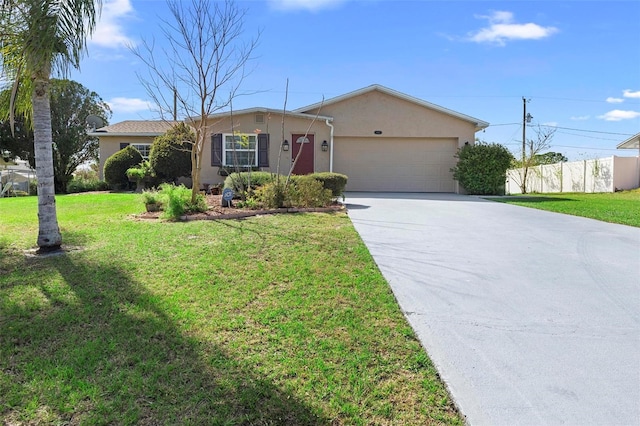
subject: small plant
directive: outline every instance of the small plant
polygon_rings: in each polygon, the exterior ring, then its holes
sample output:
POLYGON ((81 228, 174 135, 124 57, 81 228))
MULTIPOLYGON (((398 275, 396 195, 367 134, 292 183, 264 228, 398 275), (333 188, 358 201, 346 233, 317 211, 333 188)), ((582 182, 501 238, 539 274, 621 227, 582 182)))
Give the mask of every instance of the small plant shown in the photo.
POLYGON ((164 209, 164 218, 176 220, 185 214, 206 211, 207 207, 203 194, 197 194, 195 202, 191 202, 192 191, 184 186, 185 185, 176 186, 172 184, 165 183, 160 186, 160 192, 164 209))
POLYGON ((136 192, 141 192, 145 189, 146 183, 155 177, 155 172, 151 166, 150 161, 142 161, 138 166, 127 169, 126 174, 129 180, 136 182, 136 192))
POLYGON ((158 211, 162 210, 162 198, 161 194, 157 191, 153 190, 146 190, 142 192, 142 198, 145 205, 147 211, 150 212, 158 211))
POLYGON ((240 208, 244 208, 254 210, 258 209, 262 207, 262 203, 255 197, 250 197, 243 201, 239 201, 236 205, 240 208))

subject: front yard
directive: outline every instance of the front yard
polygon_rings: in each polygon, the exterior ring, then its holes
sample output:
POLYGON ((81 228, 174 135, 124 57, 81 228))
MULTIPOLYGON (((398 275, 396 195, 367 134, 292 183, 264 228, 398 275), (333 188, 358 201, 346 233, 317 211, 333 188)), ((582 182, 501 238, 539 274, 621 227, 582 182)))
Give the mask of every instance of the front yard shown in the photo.
POLYGON ((238 221, 163 222, 131 219, 144 208, 136 195, 128 194, 58 196, 59 221, 67 254, 39 259, 24 253, 35 243, 37 231, 36 197, 0 199, 0 422, 6 424, 417 424, 463 424, 435 370, 405 320, 391 292, 346 215, 342 212, 261 216, 238 221))

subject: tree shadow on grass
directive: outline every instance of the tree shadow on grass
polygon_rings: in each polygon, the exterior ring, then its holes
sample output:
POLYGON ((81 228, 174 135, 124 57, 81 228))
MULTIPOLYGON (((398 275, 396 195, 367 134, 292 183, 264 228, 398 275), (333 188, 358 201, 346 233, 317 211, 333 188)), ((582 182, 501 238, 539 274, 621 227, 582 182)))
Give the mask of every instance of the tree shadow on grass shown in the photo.
POLYGON ((190 336, 179 328, 180 314, 170 301, 151 293, 119 267, 82 261, 82 256, 67 255, 25 262, 12 270, 13 277, 0 277, 0 396, 0 419, 3 423, 136 424, 260 424, 328 424, 329 420, 294 397, 263 378, 241 359, 232 359, 215 341, 190 336), (21 267, 37 267, 40 282, 19 284, 21 267), (27 296, 15 297, 18 288, 24 288, 27 296))

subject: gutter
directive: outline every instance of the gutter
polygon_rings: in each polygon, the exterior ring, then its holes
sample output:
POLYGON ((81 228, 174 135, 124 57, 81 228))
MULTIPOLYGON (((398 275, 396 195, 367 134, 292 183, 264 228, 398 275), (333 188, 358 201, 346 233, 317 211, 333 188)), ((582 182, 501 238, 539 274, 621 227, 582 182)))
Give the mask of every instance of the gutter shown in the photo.
POLYGON ((334 126, 329 122, 333 119, 327 118, 325 122, 326 125, 330 127, 330 157, 329 172, 333 172, 333 168, 334 148, 334 126))

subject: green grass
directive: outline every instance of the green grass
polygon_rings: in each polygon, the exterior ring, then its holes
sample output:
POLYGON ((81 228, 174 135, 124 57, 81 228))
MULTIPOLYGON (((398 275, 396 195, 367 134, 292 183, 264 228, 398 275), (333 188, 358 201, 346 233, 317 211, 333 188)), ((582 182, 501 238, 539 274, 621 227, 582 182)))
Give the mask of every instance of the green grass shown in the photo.
POLYGON ((61 256, 37 259, 24 254, 33 247, 37 234, 36 197, 0 199, 0 424, 154 424, 267 425, 296 424, 463 424, 434 368, 401 313, 390 290, 345 214, 307 214, 263 216, 241 221, 159 222, 134 220, 129 216, 142 210, 141 200, 130 194, 58 196, 58 214, 64 242, 72 250, 61 256))
POLYGON ((567 214, 595 219, 608 222, 640 227, 640 190, 632 190, 613 193, 595 193, 591 194, 579 193, 570 193, 518 196, 498 198, 488 198, 495 201, 567 214))

